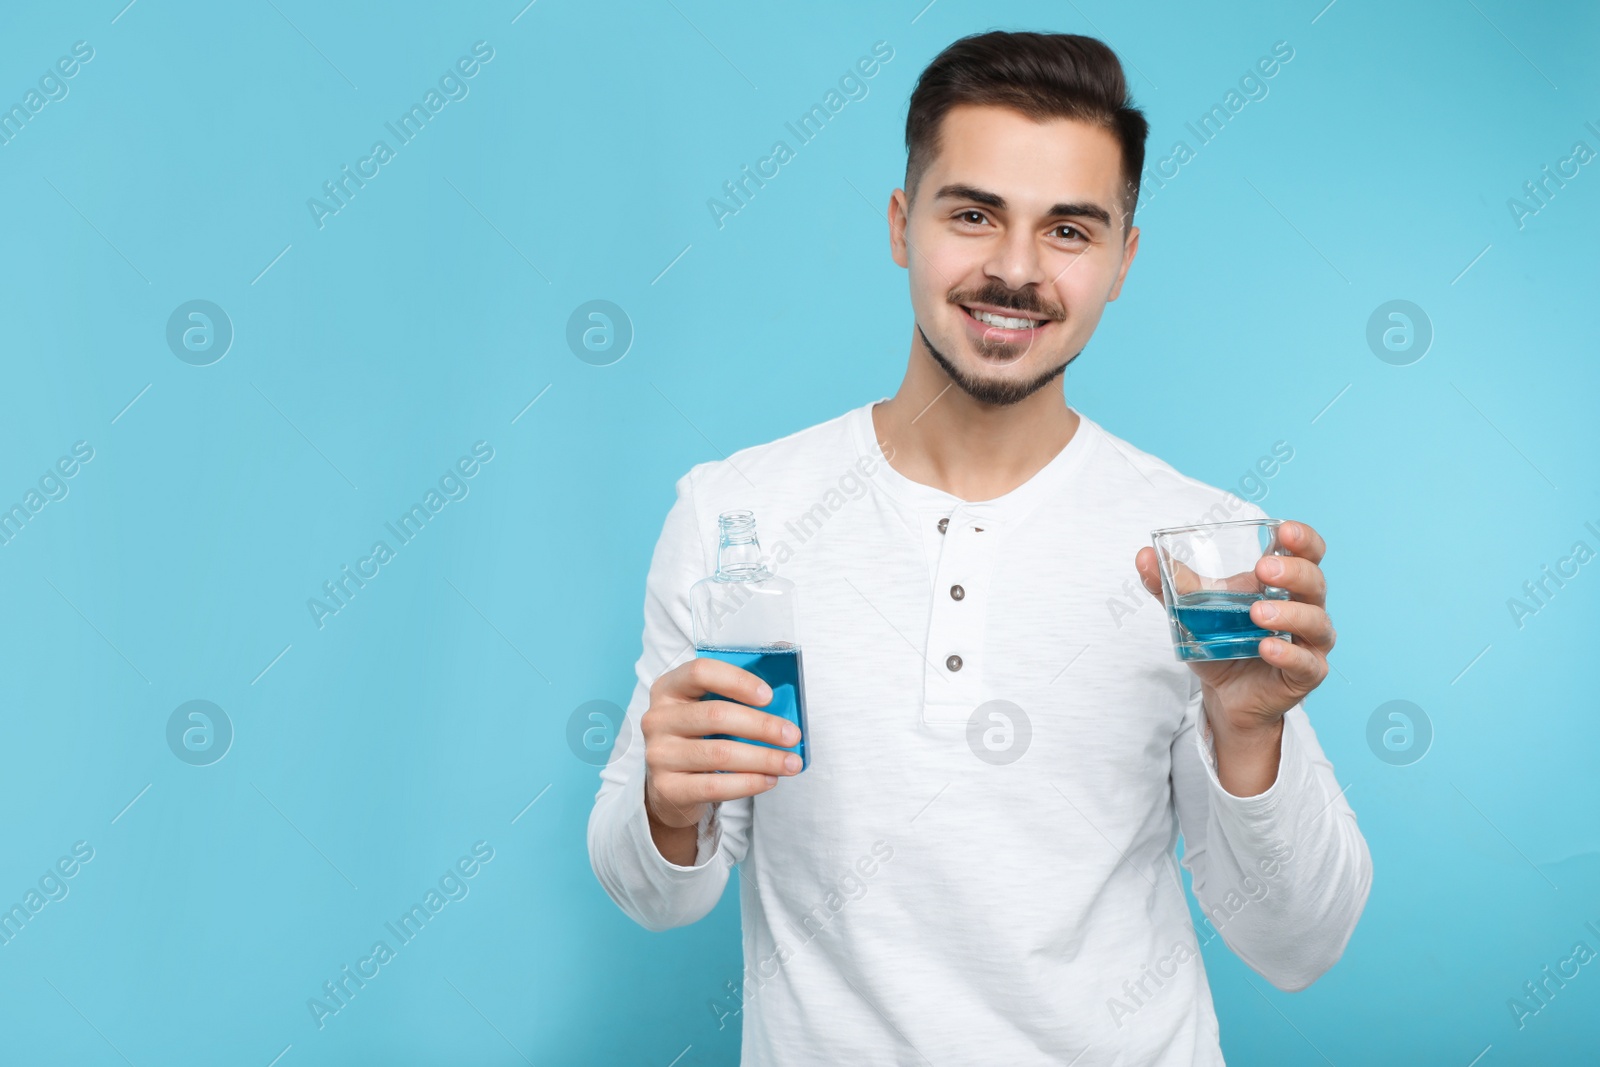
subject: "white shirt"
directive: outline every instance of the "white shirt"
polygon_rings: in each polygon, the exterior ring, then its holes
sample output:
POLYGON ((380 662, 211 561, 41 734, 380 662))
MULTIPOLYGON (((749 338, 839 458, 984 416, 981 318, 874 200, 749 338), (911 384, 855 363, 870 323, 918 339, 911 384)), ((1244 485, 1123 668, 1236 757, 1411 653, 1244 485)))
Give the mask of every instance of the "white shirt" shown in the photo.
POLYGON ((1179 473, 1085 418, 1065 448, 1025 484, 994 500, 970 503, 902 476, 883 457, 866 404, 819 425, 693 468, 680 480, 647 576, 643 644, 626 723, 602 777, 587 835, 593 867, 606 892, 638 923, 656 932, 700 920, 720 899, 732 865, 739 865, 744 958, 742 1064, 746 1067, 855 1064, 1222 1064, 1218 1027, 1174 852, 1179 836, 1207 929, 1279 989, 1302 989, 1338 960, 1364 906, 1371 881, 1371 856, 1301 705, 1287 712, 1276 782, 1260 796, 1237 798, 1220 786, 1196 674, 1175 658, 1164 608, 1139 585, 1132 560, 1156 528, 1264 515, 1259 507, 1179 473), (810 767, 759 796, 721 803, 702 823, 695 865, 672 864, 653 846, 644 805, 641 721, 655 677, 693 656, 689 587, 715 569, 718 513, 751 508, 768 566, 797 583, 810 767))

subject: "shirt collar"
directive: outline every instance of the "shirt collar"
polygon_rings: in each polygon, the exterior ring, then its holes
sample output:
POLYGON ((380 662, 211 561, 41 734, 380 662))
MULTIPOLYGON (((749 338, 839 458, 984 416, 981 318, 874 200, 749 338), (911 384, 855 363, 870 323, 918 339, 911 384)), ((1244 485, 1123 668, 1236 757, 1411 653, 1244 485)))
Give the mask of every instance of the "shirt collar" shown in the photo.
POLYGON ((879 467, 871 481, 895 499, 918 510, 938 510, 953 515, 959 510, 964 517, 986 519, 997 524, 1010 524, 1020 521, 1044 500, 1059 492, 1071 476, 1081 468, 1101 433, 1100 426, 1075 408, 1080 420, 1077 430, 1069 441, 1048 463, 1025 482, 1004 495, 985 501, 965 501, 943 490, 914 481, 898 472, 887 460, 876 438, 871 413, 874 406, 889 398, 885 397, 856 408, 849 415, 857 453, 879 467))

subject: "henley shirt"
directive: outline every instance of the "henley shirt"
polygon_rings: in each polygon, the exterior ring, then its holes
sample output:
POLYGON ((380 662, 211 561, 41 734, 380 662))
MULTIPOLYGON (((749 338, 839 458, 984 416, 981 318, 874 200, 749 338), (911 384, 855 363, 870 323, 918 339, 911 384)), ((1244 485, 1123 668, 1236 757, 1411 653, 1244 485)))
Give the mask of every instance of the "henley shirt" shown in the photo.
POLYGON ((1218 935, 1250 967, 1283 991, 1304 989, 1340 957, 1369 895, 1371 855, 1301 703, 1286 712, 1276 781, 1259 796, 1234 797, 1220 783, 1197 675, 1174 655, 1166 612, 1138 581, 1133 558, 1155 528, 1265 516, 1254 503, 1181 474, 1082 415, 1070 442, 1029 480, 999 498, 973 503, 905 477, 888 464, 866 404, 818 425, 692 468, 679 481, 648 571, 637 681, 587 826, 591 863, 606 893, 634 920, 653 932, 693 923, 714 907, 738 865, 745 976, 727 1010, 742 1014, 742 1067, 865 1065, 1211 1065, 1224 1063, 1200 943, 1218 935), (689 587, 716 569, 718 513, 750 508, 768 567, 796 583, 810 767, 760 795, 715 804, 700 824, 694 865, 668 862, 652 842, 644 800, 641 722, 656 677, 694 656, 689 587), (1205 922, 1196 934, 1175 853, 1178 839, 1205 922))

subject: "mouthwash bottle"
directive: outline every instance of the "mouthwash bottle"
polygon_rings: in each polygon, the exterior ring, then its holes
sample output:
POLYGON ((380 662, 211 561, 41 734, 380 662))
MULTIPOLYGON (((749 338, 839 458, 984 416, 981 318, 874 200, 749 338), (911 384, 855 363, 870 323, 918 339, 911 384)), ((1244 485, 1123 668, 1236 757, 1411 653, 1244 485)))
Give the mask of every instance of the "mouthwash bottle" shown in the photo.
MULTIPOLYGON (((802 757, 802 771, 809 766, 800 642, 797 629, 796 588, 793 582, 772 573, 762 561, 753 512, 741 509, 720 514, 717 572, 695 583, 691 590, 693 632, 697 656, 722 660, 752 673, 766 682, 773 692, 772 701, 760 710, 787 719, 800 729, 799 744, 786 750, 802 757)), ((784 747, 724 734, 706 736, 777 748, 784 747)), ((709 693, 700 699, 730 699, 709 693)))

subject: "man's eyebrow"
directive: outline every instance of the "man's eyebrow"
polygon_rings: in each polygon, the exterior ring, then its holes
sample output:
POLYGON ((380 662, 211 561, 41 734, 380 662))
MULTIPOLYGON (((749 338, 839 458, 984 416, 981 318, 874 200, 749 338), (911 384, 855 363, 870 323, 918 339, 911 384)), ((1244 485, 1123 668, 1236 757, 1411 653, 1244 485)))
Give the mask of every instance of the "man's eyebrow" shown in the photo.
MULTIPOLYGON (((1006 200, 998 194, 960 183, 942 186, 935 196, 935 200, 950 199, 966 200, 999 210, 1006 210, 1006 200)), ((1111 224, 1111 215, 1106 208, 1091 202, 1064 202, 1053 205, 1047 213, 1047 217, 1069 217, 1093 219, 1107 226, 1111 224)))
POLYGON ((1089 202, 1080 203, 1059 203, 1053 206, 1047 214, 1048 217, 1072 217, 1093 219, 1105 225, 1109 226, 1111 222, 1111 215, 1103 206, 1089 202))
POLYGON ((955 183, 941 187, 934 199, 955 199, 972 201, 999 210, 1004 210, 1007 202, 998 194, 979 189, 970 185, 955 183))

